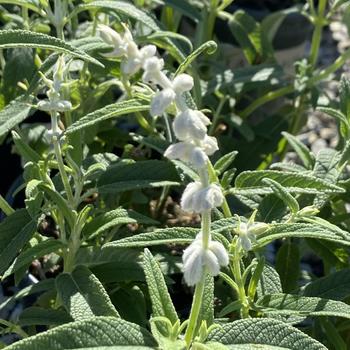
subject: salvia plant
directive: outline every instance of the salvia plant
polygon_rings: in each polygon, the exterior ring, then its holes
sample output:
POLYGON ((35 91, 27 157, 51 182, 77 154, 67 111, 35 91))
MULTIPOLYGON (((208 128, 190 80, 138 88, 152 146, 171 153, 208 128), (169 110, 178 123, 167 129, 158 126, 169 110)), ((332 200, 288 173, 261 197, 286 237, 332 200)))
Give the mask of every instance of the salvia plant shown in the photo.
MULTIPOLYGON (((278 10, 259 22, 242 9, 232 8, 233 0, 178 1, 54 0, 0 0, 0 141, 4 150, 11 147, 14 159, 20 159, 22 167, 7 186, 5 179, 14 166, 1 159, 1 174, 7 187, 0 199, 0 276, 6 296, 0 300, 1 347, 11 350, 116 349, 211 350, 238 349, 348 349, 350 345, 350 222, 349 218, 350 104, 350 82, 345 76, 339 81, 339 98, 331 100, 322 87, 350 59, 350 50, 344 52, 327 67, 318 67, 323 30, 333 19, 349 12, 348 0, 295 1, 292 8, 278 10), (273 40, 284 20, 291 15, 300 15, 310 27, 310 49, 289 71, 278 62, 273 40), (336 149, 326 148, 314 155, 296 136, 313 108, 334 118, 340 139, 336 149), (246 64, 239 68, 228 67, 226 47, 220 39, 223 33, 240 49, 246 64), (295 153, 297 161, 288 163, 285 156, 288 149, 295 153)), ((277 6, 273 0, 267 6, 277 6)))

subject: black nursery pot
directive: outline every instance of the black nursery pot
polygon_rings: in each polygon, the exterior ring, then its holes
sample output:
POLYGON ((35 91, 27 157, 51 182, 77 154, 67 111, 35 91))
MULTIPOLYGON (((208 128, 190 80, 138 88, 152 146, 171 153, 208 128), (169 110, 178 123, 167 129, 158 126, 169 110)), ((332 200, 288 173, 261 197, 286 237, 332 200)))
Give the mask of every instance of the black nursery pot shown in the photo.
MULTIPOLYGON (((283 50, 301 45, 309 39, 312 29, 312 25, 306 17, 299 13, 290 13, 285 18, 279 27, 273 41, 273 46, 275 50, 283 50)), ((293 5, 292 1, 279 1, 278 3, 270 1, 248 1, 238 1, 231 5, 225 10, 228 12, 233 13, 238 10, 243 10, 257 21, 261 21, 266 17, 276 11, 280 10, 287 9, 293 5)), ((221 42, 237 45, 237 42, 229 29, 226 21, 218 20, 216 24, 216 35, 221 42)))

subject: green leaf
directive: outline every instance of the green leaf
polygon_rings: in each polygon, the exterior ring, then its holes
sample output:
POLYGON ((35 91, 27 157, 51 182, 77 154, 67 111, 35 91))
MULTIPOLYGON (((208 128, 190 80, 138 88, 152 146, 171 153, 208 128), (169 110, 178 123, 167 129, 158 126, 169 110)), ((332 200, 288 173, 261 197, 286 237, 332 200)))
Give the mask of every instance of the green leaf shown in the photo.
POLYGON ((26 309, 20 314, 19 321, 19 325, 23 326, 40 325, 55 326, 74 321, 69 315, 69 314, 64 311, 60 310, 46 309, 39 307, 31 307, 26 309))
POLYGON ((32 247, 20 253, 20 254, 15 260, 11 266, 4 272, 3 279, 14 273, 20 269, 26 267, 34 260, 42 257, 47 254, 54 252, 64 247, 63 243, 60 241, 52 239, 48 239, 43 241, 32 247))
POLYGON ((0 0, 0 4, 8 4, 21 6, 29 9, 35 12, 40 13, 41 13, 40 6, 38 2, 34 0, 0 0))
POLYGON ((350 246, 350 233, 343 230, 334 225, 330 224, 326 226, 319 223, 314 222, 312 223, 302 223, 280 224, 276 224, 274 225, 264 233, 257 237, 259 246, 263 246, 269 243, 274 240, 279 239, 291 237, 301 238, 305 237, 306 238, 320 239, 324 240, 338 243, 346 246, 350 246))
POLYGON ((349 126, 350 128, 349 122, 346 117, 343 113, 333 108, 320 106, 316 108, 319 111, 329 115, 330 116, 334 118, 338 121, 345 124, 347 128, 347 131, 349 131, 349 126))
POLYGON ((208 274, 206 276, 204 287, 203 297, 199 314, 196 326, 197 330, 200 328, 202 321, 206 321, 206 323, 208 327, 212 325, 214 321, 214 278, 208 274))
POLYGON ((279 274, 277 272, 273 267, 267 264, 265 264, 263 270, 259 283, 258 282, 257 293, 258 297, 260 297, 267 294, 280 293, 282 292, 282 286, 279 274))
POLYGON ((141 254, 139 250, 119 249, 104 246, 102 250, 99 246, 93 247, 90 246, 79 250, 76 261, 76 264, 87 266, 98 278, 102 283, 133 281, 145 281, 142 263, 141 254))
POLYGON ((40 349, 61 350, 69 349, 74 350, 78 349, 83 350, 149 350, 157 348, 157 343, 149 332, 138 325, 119 319, 111 317, 95 317, 88 320, 70 323, 55 328, 35 336, 24 339, 9 346, 7 350, 36 350, 40 349))
POLYGON ((29 146, 27 142, 25 142, 22 138, 17 132, 13 131, 12 132, 12 138, 15 144, 18 151, 23 158, 34 163, 38 163, 41 159, 41 157, 34 149, 29 146))
POLYGON ((174 166, 171 162, 155 160, 150 160, 148 161, 142 161, 131 163, 120 163, 110 166, 99 178, 97 186, 100 193, 115 193, 146 188, 160 187, 174 185, 179 185, 180 179, 174 166))
POLYGON ((136 21, 141 23, 154 30, 159 30, 159 27, 156 21, 145 12, 133 5, 129 3, 121 1, 105 1, 102 0, 98 1, 92 1, 88 3, 76 6, 74 10, 71 12, 70 17, 74 17, 79 13, 83 11, 100 9, 109 10, 113 10, 122 15, 132 18, 136 21))
POLYGON ((23 47, 38 48, 51 50, 62 53, 71 55, 72 57, 81 59, 88 62, 104 67, 101 63, 84 52, 73 47, 60 39, 43 34, 24 30, 0 30, 0 49, 23 47))
MULTIPOLYGON (((184 244, 192 242, 199 229, 190 227, 173 227, 171 228, 160 229, 150 232, 143 233, 108 243, 103 247, 112 247, 116 248, 129 247, 144 247, 165 244, 184 244)), ((237 222, 233 217, 229 219, 223 219, 213 222, 211 228, 211 232, 215 239, 220 240, 226 247, 229 244, 228 239, 224 235, 225 231, 230 231, 236 226, 237 222)))
POLYGON ((83 235, 91 239, 101 234, 110 229, 119 225, 132 223, 147 224, 154 225, 158 222, 154 220, 136 212, 126 210, 122 208, 119 208, 114 210, 110 211, 96 217, 91 221, 85 224, 83 231, 82 230, 83 235))
MULTIPOLYGON (((151 299, 152 305, 153 317, 162 316, 168 318, 173 325, 179 320, 175 309, 172 301, 168 292, 166 284, 162 273, 158 263, 154 258, 149 250, 145 248, 144 253, 144 270, 148 287, 149 293, 151 299)), ((164 327, 160 327, 161 330, 164 327)), ((169 335, 165 333, 164 335, 169 335)))
POLYGON ((27 118, 31 109, 31 99, 27 99, 23 96, 20 97, 13 101, 3 109, 0 112, 0 137, 6 134, 13 128, 27 118))
POLYGON ((309 297, 287 294, 274 294, 270 295, 266 295, 257 301, 256 304, 265 313, 269 315, 277 314, 280 315, 313 316, 332 316, 346 318, 350 319, 350 305, 345 304, 344 302, 314 297, 309 297))
POLYGON ((253 17, 250 16, 242 10, 237 10, 234 14, 229 21, 229 27, 232 33, 242 49, 247 60, 251 64, 258 62, 262 55, 261 35, 260 24, 255 21, 253 17))
POLYGON ((38 183, 38 188, 45 192, 45 193, 57 206, 62 212, 70 227, 73 228, 75 220, 75 217, 76 213, 71 210, 68 206, 67 203, 63 197, 56 191, 52 189, 47 185, 42 183, 38 183))
MULTIPOLYGON (((273 192, 269 187, 263 186, 263 179, 268 178, 274 180, 284 187, 290 192, 299 193, 343 193, 344 189, 338 186, 329 183, 321 179, 319 179, 313 176, 301 174, 297 174, 293 172, 283 172, 270 170, 259 171, 246 171, 239 174, 235 181, 235 185, 239 192, 242 189, 247 189, 251 190, 257 194, 265 194, 273 192)), ((235 188, 231 193, 235 194, 235 188)))
POLYGON ((205 52, 210 55, 214 53, 216 51, 217 47, 217 46, 216 42, 212 41, 208 41, 204 43, 189 55, 186 58, 179 66, 175 73, 175 76, 184 73, 194 60, 198 57, 203 53, 205 52))
POLYGON ((251 349, 263 347, 263 349, 275 349, 276 346, 284 349, 297 350, 303 349, 312 350, 328 350, 323 345, 299 330, 280 321, 266 318, 252 318, 250 319, 245 319, 222 325, 220 328, 217 328, 210 333, 207 340, 210 341, 216 341, 226 345, 246 345, 246 347, 229 347, 229 349, 251 349))
POLYGON ((190 18, 196 22, 200 21, 202 17, 201 14, 197 8, 189 2, 172 0, 164 0, 165 5, 170 7, 176 10, 181 13, 181 14, 190 18))
POLYGON ((303 295, 309 297, 317 297, 330 299, 335 300, 342 300, 350 295, 350 269, 343 269, 343 270, 332 273, 324 277, 316 279, 316 280, 306 285, 305 289, 303 291, 303 295))
POLYGON ((279 249, 276 258, 276 269, 280 276, 283 289, 284 292, 288 293, 296 288, 300 272, 300 268, 299 266, 300 262, 300 258, 299 245, 288 242, 285 242, 279 249))
POLYGON ((283 75, 283 71, 281 67, 277 65, 267 64, 262 64, 258 65, 252 66, 230 70, 232 69, 225 70, 221 73, 217 74, 214 78, 209 81, 206 93, 208 95, 218 91, 227 94, 237 94, 243 91, 246 92, 251 90, 255 90, 259 87, 266 86, 271 86, 272 82, 280 80, 283 75))
POLYGON ((298 138, 293 135, 286 132, 282 132, 282 135, 285 137, 289 144, 297 154, 302 161, 304 166, 308 169, 312 169, 315 162, 315 160, 314 156, 310 151, 298 138))
POLYGON ((94 316, 110 316, 119 317, 119 315, 112 304, 108 295, 100 281, 93 274, 86 266, 77 266, 71 274, 63 273, 56 278, 56 287, 59 297, 67 311, 72 316, 74 320, 81 320, 90 318, 94 316))
POLYGON ((97 124, 103 121, 131 113, 145 111, 149 110, 149 104, 145 104, 145 103, 136 99, 132 99, 126 101, 118 102, 104 107, 100 109, 88 114, 77 121, 70 126, 66 129, 65 134, 69 135, 77 131, 97 124))
POLYGON ((290 209, 293 214, 296 214, 299 210, 299 205, 297 201, 290 193, 285 190, 283 186, 282 186, 277 182, 271 179, 263 179, 263 182, 270 186, 272 189, 275 195, 283 201, 290 209))
POLYGON ((33 221, 25 209, 20 209, 14 213, 4 219, 0 224, 0 274, 4 273, 4 272, 8 267, 14 259, 18 253, 24 246, 28 242, 35 232, 37 227, 36 222, 33 221))
POLYGON ((219 175, 225 172, 230 166, 236 157, 238 153, 237 151, 233 151, 226 154, 217 161, 214 166, 215 171, 216 171, 219 175))
POLYGON ((12 296, 6 299, 5 300, 5 301, 0 304, 0 310, 3 310, 18 301, 27 296, 40 293, 46 292, 50 290, 54 290, 55 286, 55 281, 52 277, 51 279, 42 280, 35 284, 26 287, 22 289, 12 296))

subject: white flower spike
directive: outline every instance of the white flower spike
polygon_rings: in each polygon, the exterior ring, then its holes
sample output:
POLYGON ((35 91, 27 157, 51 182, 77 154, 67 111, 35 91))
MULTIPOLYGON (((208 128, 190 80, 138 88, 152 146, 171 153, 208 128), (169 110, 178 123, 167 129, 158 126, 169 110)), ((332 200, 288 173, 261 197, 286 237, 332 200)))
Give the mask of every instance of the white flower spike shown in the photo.
POLYGON ((195 239, 184 252, 183 256, 184 272, 184 276, 186 283, 190 286, 196 285, 201 279, 205 269, 212 276, 218 275, 220 271, 220 266, 227 266, 229 262, 229 258, 227 252, 222 244, 216 241, 209 241, 207 249, 203 245, 202 235, 200 232, 195 239))

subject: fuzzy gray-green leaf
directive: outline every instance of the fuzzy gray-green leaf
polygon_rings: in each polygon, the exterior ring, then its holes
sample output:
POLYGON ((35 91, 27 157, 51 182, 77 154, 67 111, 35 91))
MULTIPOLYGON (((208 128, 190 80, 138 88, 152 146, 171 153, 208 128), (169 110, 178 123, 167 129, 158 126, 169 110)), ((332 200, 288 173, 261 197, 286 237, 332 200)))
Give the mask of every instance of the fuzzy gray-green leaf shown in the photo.
POLYGON ((108 295, 100 281, 92 273, 86 266, 77 266, 71 274, 65 273, 58 276, 56 280, 56 287, 59 297, 65 308, 75 320, 81 320, 90 318, 94 316, 110 316, 119 317, 118 313, 115 309, 108 295))
MULTIPOLYGON (((210 341, 216 341, 228 346, 233 345, 241 345, 252 346, 247 349, 254 349, 254 344, 258 347, 263 346, 274 349, 276 346, 284 349, 297 350, 303 349, 314 350, 327 350, 327 348, 320 343, 299 330, 286 324, 283 322, 272 319, 264 318, 252 318, 248 319, 244 319, 223 325, 219 328, 217 328, 210 333, 207 340, 210 341)), ((229 347, 234 349, 237 347, 229 347)))
POLYGON ((83 350, 121 350, 126 349, 141 350, 156 349, 157 345, 156 341, 148 331, 137 325, 123 320, 111 317, 95 317, 87 320, 76 322, 68 323, 32 337, 27 338, 15 343, 7 348, 7 350, 37 350, 41 349, 60 350, 65 350, 67 349, 74 350, 78 349, 83 350))
POLYGON ((81 59, 88 62, 96 64, 96 65, 103 66, 101 63, 84 52, 75 48, 69 44, 57 38, 49 36, 45 34, 38 33, 25 30, 0 30, 0 49, 15 48, 21 47, 38 48, 52 50, 56 52, 67 54, 72 56, 72 57, 81 59))
POLYGON ((160 316, 168 318, 173 325, 179 320, 175 309, 172 301, 168 292, 166 284, 158 262, 154 258, 149 250, 145 248, 144 255, 144 270, 151 300, 152 304, 153 317, 157 317, 160 316))

